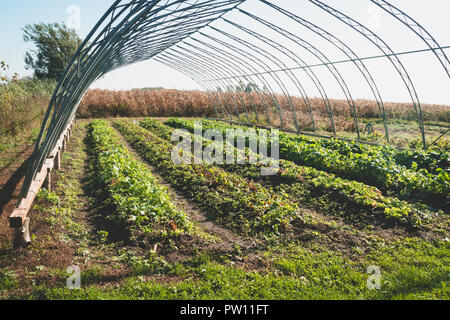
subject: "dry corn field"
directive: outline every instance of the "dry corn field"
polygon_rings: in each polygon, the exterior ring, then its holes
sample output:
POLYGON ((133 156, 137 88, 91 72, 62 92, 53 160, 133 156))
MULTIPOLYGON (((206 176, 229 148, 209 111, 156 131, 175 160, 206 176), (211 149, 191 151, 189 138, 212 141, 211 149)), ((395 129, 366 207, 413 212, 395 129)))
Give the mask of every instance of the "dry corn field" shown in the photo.
MULTIPOLYGON (((159 89, 155 90, 137 89, 126 91, 117 91, 94 89, 88 91, 83 99, 78 112, 81 117, 137 116, 212 116, 216 115, 213 103, 207 93, 199 91, 179 90, 169 90, 159 89)), ((233 98, 229 95, 225 97, 228 105, 238 105, 240 113, 244 113, 242 101, 249 107, 248 113, 253 113, 252 102, 256 105, 257 111, 264 115, 264 110, 259 96, 255 93, 246 94, 233 93, 233 98)), ((387 117, 392 119, 417 120, 412 104, 406 103, 384 103, 387 117)), ((450 106, 445 105, 423 104, 423 116, 425 121, 431 121, 450 122, 450 106)), ((362 118, 380 118, 377 102, 370 100, 355 100, 358 116, 362 118)), ((334 115, 338 117, 342 116, 350 118, 351 114, 347 101, 343 100, 330 99, 334 115)), ((318 98, 311 98, 310 102, 315 115, 319 117, 328 117, 328 112, 322 99, 318 98)), ((307 114, 306 104, 299 98, 293 96, 292 100, 299 117, 303 114, 307 114)), ((287 100, 284 96, 276 96, 281 106, 288 115, 290 109, 287 100)), ((270 98, 266 96, 266 104, 270 103, 270 98)))
MULTIPOLYGON (((274 98, 254 92, 248 93, 224 93, 220 96, 228 107, 231 115, 224 112, 220 105, 215 103, 214 97, 209 93, 199 91, 155 89, 137 89, 125 91, 117 91, 95 89, 87 91, 78 110, 78 116, 83 118, 124 117, 143 117, 147 116, 158 117, 216 117, 216 116, 246 121, 248 115, 249 121, 272 126, 280 126, 281 122, 273 100, 277 101, 282 110, 285 128, 295 129, 292 109, 286 97, 279 95, 274 98)), ((420 133, 413 104, 407 103, 394 103, 384 102, 385 113, 390 126, 391 143, 401 146, 419 147, 420 133)), ((359 124, 359 130, 363 134, 369 122, 375 130, 369 135, 362 136, 363 140, 383 142, 385 133, 377 102, 369 100, 355 100, 359 124)), ((450 106, 445 105, 423 104, 422 107, 426 133, 430 142, 440 136, 447 128, 450 121, 450 106)), ((337 135, 347 138, 356 138, 356 126, 347 100, 330 99, 337 135)), ((328 110, 323 100, 319 98, 309 98, 317 133, 329 135, 333 132, 328 110)), ((301 131, 312 131, 311 116, 303 99, 296 97, 291 98, 301 131)), ((448 145, 448 136, 440 140, 446 149, 448 145)))

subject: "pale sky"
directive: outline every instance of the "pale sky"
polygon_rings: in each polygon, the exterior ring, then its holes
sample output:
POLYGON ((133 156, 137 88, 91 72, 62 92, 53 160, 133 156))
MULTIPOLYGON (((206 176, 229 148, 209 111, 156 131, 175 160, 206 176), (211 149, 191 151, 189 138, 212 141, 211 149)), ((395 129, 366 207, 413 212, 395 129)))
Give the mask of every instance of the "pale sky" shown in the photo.
MULTIPOLYGON (((112 2, 105 0, 0 0, 0 59, 10 65, 10 73, 16 72, 23 76, 32 73, 24 68, 24 54, 31 46, 23 42, 21 28, 26 24, 45 22, 64 22, 75 25, 81 37, 85 37, 112 2), (78 11, 80 24, 76 25, 77 21, 78 11)), ((404 26, 366 0, 325 0, 325 2, 371 28, 389 44, 395 52, 423 49, 427 46, 404 26)), ((127 89, 143 87, 159 87, 183 89, 198 89, 202 88, 188 77, 154 61, 147 61, 119 69, 110 73, 92 85, 92 88, 115 89, 127 89)), ((424 103, 450 104, 450 80, 433 54, 429 52, 399 57, 408 71, 414 83, 420 99, 424 103)), ((305 0, 273 0, 274 4, 289 10, 321 27, 329 30, 351 45, 360 57, 377 55, 381 53, 361 36, 336 19, 305 0)), ((400 8, 417 20, 428 30, 442 46, 450 46, 450 0, 390 0, 392 4, 400 8)), ((407 91, 392 67, 385 59, 365 62, 375 78, 385 101, 409 101, 407 91)), ((309 40, 325 51, 331 60, 337 61, 345 58, 338 51, 304 28, 295 26, 284 17, 254 0, 250 0, 240 7, 278 25, 297 31, 305 40, 309 40)), ((369 90, 352 64, 343 64, 338 66, 351 90, 354 98, 372 98, 369 90)), ((331 98, 342 98, 342 93, 333 79, 324 67, 314 69, 326 85, 331 98)), ((263 31, 264 27, 259 26, 241 14, 233 12, 226 17, 247 27, 263 31)), ((308 63, 314 64, 319 62, 304 52, 295 48, 308 63)), ((212 24, 233 32, 233 27, 225 26, 222 21, 212 24)), ((313 97, 317 95, 305 78, 305 86, 313 97)), ((300 71, 295 72, 301 82, 305 75, 300 71)), ((446 49, 446 53, 450 58, 450 49, 446 49)), ((246 35, 240 35, 245 39, 246 35)))

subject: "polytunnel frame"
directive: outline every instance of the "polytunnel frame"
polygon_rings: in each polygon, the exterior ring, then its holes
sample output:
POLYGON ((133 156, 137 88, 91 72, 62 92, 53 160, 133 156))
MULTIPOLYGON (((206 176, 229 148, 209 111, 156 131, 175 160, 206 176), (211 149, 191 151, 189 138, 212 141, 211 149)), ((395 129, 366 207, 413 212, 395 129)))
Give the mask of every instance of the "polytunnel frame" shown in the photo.
MULTIPOLYGON (((257 0, 328 41, 348 57, 347 61, 332 61, 322 52, 296 34, 290 32, 239 7, 245 0, 115 0, 79 47, 58 83, 48 106, 27 170, 17 206, 29 193, 31 184, 77 111, 80 101, 91 84, 107 73, 120 67, 141 61, 153 59, 187 75, 202 87, 210 98, 218 118, 232 117, 233 109, 241 121, 235 93, 230 91, 230 87, 244 79, 252 79, 252 84, 263 83, 263 89, 255 88, 256 97, 244 90, 258 121, 260 116, 256 106, 256 98, 260 100, 270 127, 270 121, 268 101, 272 101, 280 118, 281 128, 284 128, 283 113, 275 91, 267 81, 266 76, 275 77, 281 72, 286 73, 300 93, 310 115, 314 132, 316 127, 308 93, 291 70, 304 70, 322 95, 323 102, 328 101, 327 90, 311 68, 324 65, 335 77, 345 94, 359 135, 358 117, 350 89, 346 86, 345 78, 334 65, 349 61, 355 65, 369 86, 376 100, 385 129, 386 139, 389 144, 389 133, 382 95, 364 60, 375 58, 387 58, 399 74, 410 96, 416 113, 424 148, 427 148, 422 109, 413 81, 398 56, 415 52, 395 53, 385 41, 374 32, 354 19, 319 0, 307 0, 361 35, 383 53, 376 57, 359 57, 353 48, 331 32, 301 17, 266 0, 257 0), (296 67, 289 68, 266 50, 264 56, 281 68, 272 70, 264 61, 263 73, 255 67, 257 54, 263 52, 261 46, 253 53, 249 52, 254 44, 212 26, 211 23, 220 19, 236 27, 280 51, 281 44, 224 17, 230 10, 250 17, 300 46, 307 47, 323 59, 320 63, 307 65, 301 57, 289 51, 290 59, 296 60, 296 67), (208 29, 227 37, 231 41, 227 42, 206 33, 208 29), (237 42, 246 47, 248 51, 231 44, 237 42), (232 99, 234 106, 229 105, 226 95, 232 99), (189 44, 187 40, 193 40, 197 45, 189 44), (206 39, 200 41, 199 35, 206 39)), ((444 49, 426 29, 403 11, 384 0, 369 0, 402 23, 428 45, 427 49, 433 52, 450 79, 449 60, 444 49)), ((290 105, 296 129, 300 133, 296 111, 289 92, 279 77, 277 83, 290 105)), ((239 91, 237 96, 245 111, 247 124, 249 124, 248 106, 239 91)), ((325 103, 330 113, 330 120, 335 134, 332 109, 325 103)))

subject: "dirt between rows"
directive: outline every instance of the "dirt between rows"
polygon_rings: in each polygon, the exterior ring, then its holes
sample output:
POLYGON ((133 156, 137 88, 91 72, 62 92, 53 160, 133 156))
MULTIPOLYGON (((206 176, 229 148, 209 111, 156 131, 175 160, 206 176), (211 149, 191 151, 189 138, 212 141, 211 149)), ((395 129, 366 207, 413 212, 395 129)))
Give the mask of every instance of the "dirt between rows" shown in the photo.
MULTIPOLYGON (((227 229, 216 223, 208 217, 207 213, 193 203, 181 193, 174 188, 159 174, 157 169, 142 158, 117 130, 122 142, 138 161, 146 165, 153 175, 159 182, 163 186, 167 189, 171 199, 177 207, 187 213, 191 221, 204 231, 216 237, 219 241, 208 242, 200 241, 195 241, 196 248, 201 251, 207 251, 216 255, 226 254, 233 251, 238 246, 242 251, 242 255, 246 257, 243 261, 236 263, 246 266, 250 265, 261 266, 261 258, 255 252, 262 245, 260 240, 255 238, 254 239, 244 238, 227 229)), ((182 250, 167 254, 167 258, 172 261, 184 260, 189 252, 182 250)), ((180 247, 186 246, 190 247, 193 243, 188 243, 195 239, 180 238, 180 247)), ((191 251, 192 247, 187 250, 191 251)))

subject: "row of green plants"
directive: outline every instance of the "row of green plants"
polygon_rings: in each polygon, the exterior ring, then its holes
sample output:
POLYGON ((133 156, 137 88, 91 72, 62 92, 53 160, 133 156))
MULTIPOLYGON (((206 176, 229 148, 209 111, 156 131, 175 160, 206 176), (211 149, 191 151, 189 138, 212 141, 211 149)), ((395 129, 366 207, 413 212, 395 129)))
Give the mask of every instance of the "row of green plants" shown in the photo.
MULTIPOLYGON (((335 150, 346 157, 352 154, 366 154, 373 156, 384 158, 389 161, 393 161, 398 164, 415 171, 423 170, 424 172, 436 174, 443 170, 450 172, 450 152, 442 150, 437 150, 433 149, 429 150, 407 149, 400 150, 388 145, 381 146, 365 144, 355 141, 347 141, 333 138, 331 139, 323 139, 301 135, 289 135, 284 133, 280 133, 281 136, 288 138, 294 141, 302 142, 310 144, 317 144, 325 148, 335 150)), ((206 120, 202 120, 202 125, 205 130, 219 127, 224 130, 235 127, 246 129, 248 127, 239 126, 216 121, 206 120)), ((175 118, 169 119, 167 123, 175 127, 179 122, 186 124, 184 120, 175 118)))
MULTIPOLYGON (((354 152, 346 145, 341 149, 321 146, 322 140, 295 137, 281 132, 279 136, 280 152, 280 158, 292 161, 298 164, 329 172, 342 178, 359 181, 378 188, 387 195, 393 195, 403 199, 409 199, 421 201, 443 208, 450 206, 450 174, 442 168, 437 169, 435 174, 426 172, 424 169, 415 171, 417 165, 411 165, 415 168, 410 169, 375 153, 354 152)), ((220 130, 225 136, 227 128, 246 128, 220 123, 216 121, 202 120, 202 130, 213 129, 220 130)), ((194 120, 169 119, 166 124, 175 128, 184 128, 194 133, 194 120)), ((259 135, 259 129, 256 129, 256 134, 259 135)), ((333 140, 325 143, 332 144, 333 140)))
POLYGON ((443 170, 450 172, 450 153, 447 151, 430 149, 432 150, 406 149, 401 150, 387 145, 382 146, 365 144, 354 141, 347 141, 336 139, 313 139, 303 135, 291 137, 294 141, 303 141, 307 143, 316 143, 325 148, 336 150, 341 154, 346 156, 350 156, 353 154, 366 154, 375 157, 380 157, 385 159, 388 161, 404 166, 408 169, 415 171, 421 171, 425 173, 438 174, 443 170))
POLYGON ((450 177, 448 173, 442 170, 435 175, 426 172, 410 170, 405 167, 387 159, 376 155, 372 155, 365 153, 351 153, 347 155, 342 155, 336 150, 321 147, 318 143, 305 143, 294 141, 290 137, 280 136, 280 157, 301 164, 313 167, 317 169, 333 173, 341 177, 362 182, 377 187, 386 194, 395 195, 403 199, 409 199, 423 201, 438 206, 450 204, 450 177))
MULTIPOLYGON (((360 182, 343 179, 334 175, 310 167, 300 166, 288 160, 278 160, 279 169, 277 174, 265 176, 261 175, 262 162, 252 165, 224 164, 217 165, 225 170, 241 175, 245 178, 268 183, 275 186, 279 186, 290 195, 294 195, 304 201, 316 206, 329 207, 333 203, 338 207, 348 215, 355 213, 360 215, 369 213, 373 217, 373 213, 378 213, 387 220, 400 222, 413 226, 420 226, 427 216, 425 208, 414 206, 397 198, 384 196, 377 188, 366 185, 360 182)), ((162 138, 170 141, 174 129, 152 118, 148 118, 140 122, 141 126, 162 138)), ((206 139, 201 140, 203 149, 214 143, 206 139)), ((245 152, 248 161, 251 152, 247 147, 245 152)), ((238 151, 234 148, 235 156, 238 151)), ((178 128, 184 128, 180 124, 178 128)), ((189 124, 186 129, 190 129, 189 124)))
POLYGON ((289 199, 287 195, 275 192, 272 188, 268 188, 214 166, 205 164, 175 164, 172 158, 173 145, 165 139, 161 138, 145 129, 126 120, 114 121, 115 128, 119 130, 125 138, 142 157, 157 169, 164 179, 206 210, 211 217, 226 225, 242 234, 250 234, 260 232, 268 234, 276 234, 289 230, 292 223, 304 223, 300 207, 289 199))
POLYGON ((88 125, 88 141, 90 146, 92 170, 93 174, 91 178, 93 191, 101 203, 98 207, 98 212, 102 214, 104 219, 110 222, 114 225, 123 226, 131 231, 136 231, 140 233, 164 236, 180 234, 191 230, 192 225, 185 213, 176 207, 169 196, 166 188, 159 183, 146 166, 134 158, 132 154, 123 146, 116 132, 107 121, 95 120, 88 125))

